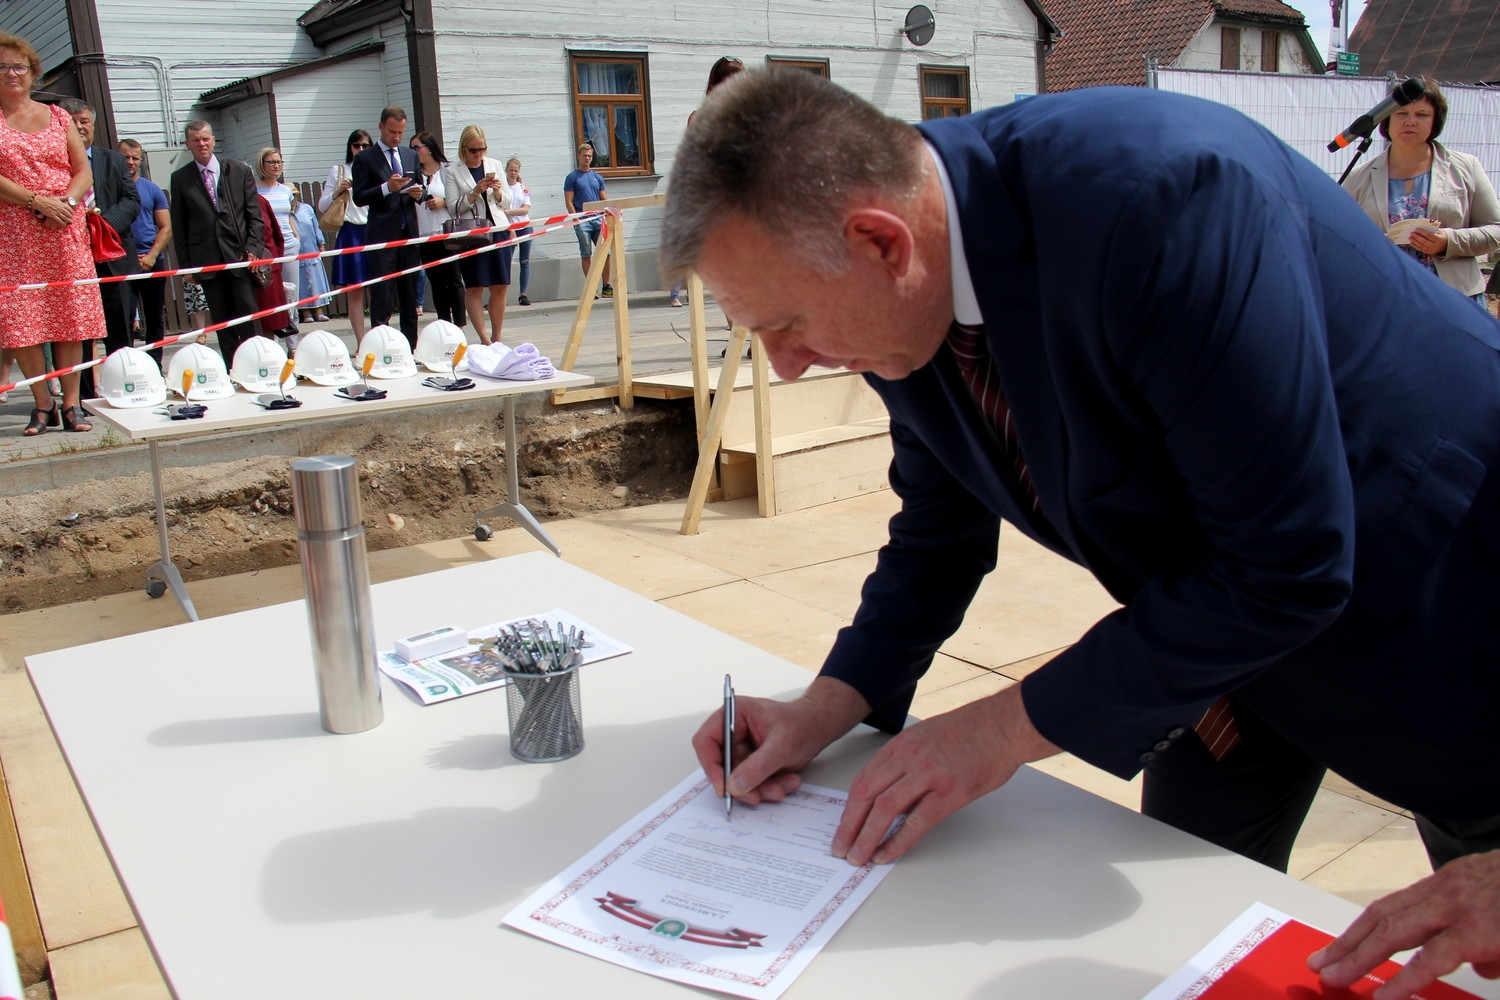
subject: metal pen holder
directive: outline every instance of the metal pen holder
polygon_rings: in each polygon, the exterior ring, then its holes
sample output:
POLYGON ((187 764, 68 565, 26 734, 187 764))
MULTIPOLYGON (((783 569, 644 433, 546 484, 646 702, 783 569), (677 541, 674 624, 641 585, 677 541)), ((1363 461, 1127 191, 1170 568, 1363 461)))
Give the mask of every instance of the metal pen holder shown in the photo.
POLYGON ((575 657, 574 665, 540 674, 506 666, 502 668, 510 683, 506 686, 511 754, 522 762, 556 762, 576 756, 584 747, 579 678, 581 658, 575 657))

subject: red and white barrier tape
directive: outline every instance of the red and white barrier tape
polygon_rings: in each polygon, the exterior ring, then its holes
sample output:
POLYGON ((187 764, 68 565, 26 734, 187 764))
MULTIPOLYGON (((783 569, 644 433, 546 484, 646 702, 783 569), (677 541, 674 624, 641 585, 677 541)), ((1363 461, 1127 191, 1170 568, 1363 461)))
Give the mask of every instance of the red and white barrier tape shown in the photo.
MULTIPOLYGON (((282 312, 288 312, 328 296, 376 284, 402 276, 524 242, 577 225, 602 214, 595 212, 550 217, 528 234, 473 248, 428 263, 415 266, 275 307, 164 338, 158 341, 140 345, 142 351, 170 345, 186 339, 196 340, 205 335, 238 324, 256 320, 282 312)), ((102 364, 105 358, 97 358, 0 386, 0 393, 29 386, 47 379, 78 372, 102 364)), ((464 231, 460 234, 442 234, 383 244, 370 244, 371 248, 395 247, 464 235, 495 231, 509 231, 517 226, 495 226, 464 231)), ((320 256, 311 254, 263 261, 240 262, 235 266, 286 261, 320 256)), ((226 367, 232 363, 233 358, 224 358, 226 367)), ((149 276, 162 277, 165 271, 149 276)), ((602 242, 608 231, 600 233, 602 242)), ((191 269, 194 273, 205 269, 191 269)), ((222 264, 214 269, 225 269, 222 264)), ((533 224, 524 222, 521 227, 533 224)))
POLYGON ((454 235, 476 235, 539 226, 546 227, 570 226, 608 216, 608 212, 592 211, 551 216, 543 220, 473 228, 458 234, 445 233, 285 256, 122 275, 98 276, 76 280, 0 285, 0 293, 103 284, 204 274, 276 263, 285 263, 410 246, 447 239, 454 235))

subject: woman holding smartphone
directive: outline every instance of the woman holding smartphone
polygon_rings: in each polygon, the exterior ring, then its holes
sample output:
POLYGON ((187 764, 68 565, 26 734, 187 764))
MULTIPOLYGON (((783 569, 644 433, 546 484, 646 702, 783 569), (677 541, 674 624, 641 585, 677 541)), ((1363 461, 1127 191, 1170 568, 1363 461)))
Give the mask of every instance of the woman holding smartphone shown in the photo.
MULTIPOLYGON (((448 195, 448 207, 455 219, 468 219, 503 227, 508 225, 509 193, 502 177, 502 166, 498 160, 487 156, 487 142, 484 131, 475 123, 463 128, 459 142, 460 163, 448 163, 443 170, 443 182, 448 195)), ((470 320, 484 345, 501 339, 510 275, 513 246, 481 251, 459 262, 465 288, 465 303, 470 320), (490 322, 486 330, 483 297, 487 288, 489 292, 488 314, 490 322)), ((510 238, 508 232, 499 231, 489 235, 493 243, 510 238)))
MULTIPOLYGON (((448 161, 433 133, 423 130, 414 135, 410 145, 417 153, 424 194, 418 205, 417 214, 419 235, 428 236, 443 232, 444 223, 452 217, 447 201, 447 192, 443 178, 444 169, 448 161)), ((431 305, 438 318, 462 328, 465 322, 465 308, 463 286, 457 262, 432 263, 455 253, 441 239, 419 245, 428 285, 431 291, 431 305)))

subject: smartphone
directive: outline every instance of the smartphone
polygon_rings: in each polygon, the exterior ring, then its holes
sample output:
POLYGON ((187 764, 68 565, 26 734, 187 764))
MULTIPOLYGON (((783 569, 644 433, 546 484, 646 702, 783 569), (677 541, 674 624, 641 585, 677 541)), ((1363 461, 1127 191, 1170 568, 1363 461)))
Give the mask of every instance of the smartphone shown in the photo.
POLYGON ((485 176, 487 180, 494 180, 497 176, 496 172, 487 172, 485 176))

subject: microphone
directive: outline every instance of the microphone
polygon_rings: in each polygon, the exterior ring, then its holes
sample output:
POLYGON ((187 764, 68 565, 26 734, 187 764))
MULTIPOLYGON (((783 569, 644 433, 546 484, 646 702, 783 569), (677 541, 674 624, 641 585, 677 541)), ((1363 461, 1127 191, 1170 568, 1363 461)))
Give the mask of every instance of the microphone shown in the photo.
POLYGON ((1389 117, 1400 107, 1411 103, 1424 95, 1424 89, 1421 81, 1415 78, 1409 78, 1392 91, 1390 95, 1368 113, 1360 116, 1342 133, 1327 145, 1328 151, 1335 152, 1358 139, 1368 138, 1379 123, 1389 117))

